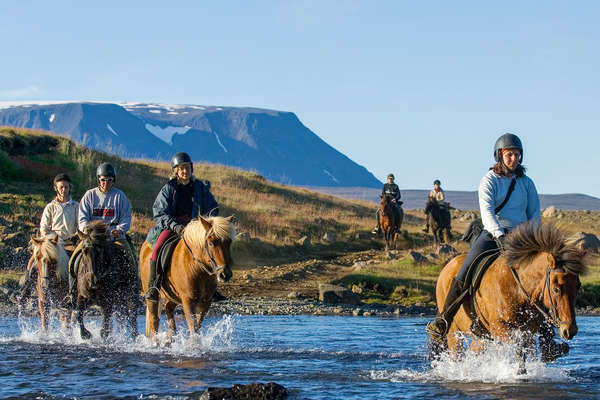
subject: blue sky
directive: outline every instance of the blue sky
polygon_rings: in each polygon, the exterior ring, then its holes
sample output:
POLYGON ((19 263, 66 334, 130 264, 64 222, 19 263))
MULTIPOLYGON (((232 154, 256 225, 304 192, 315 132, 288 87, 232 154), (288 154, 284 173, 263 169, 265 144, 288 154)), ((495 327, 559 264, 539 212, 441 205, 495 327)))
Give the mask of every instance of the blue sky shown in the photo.
POLYGON ((401 189, 428 189, 435 178, 441 179, 444 188, 454 190, 476 190, 481 177, 492 163, 492 146, 497 137, 507 131, 520 135, 525 147, 524 162, 540 193, 586 193, 600 198, 600 185, 597 177, 600 117, 600 1, 510 1, 500 2, 318 1, 175 1, 169 6, 153 1, 105 1, 86 6, 86 2, 46 1, 8 2, 3 5, 0 100, 104 100, 261 107, 294 112, 317 135, 383 180, 388 172, 394 172, 401 189))

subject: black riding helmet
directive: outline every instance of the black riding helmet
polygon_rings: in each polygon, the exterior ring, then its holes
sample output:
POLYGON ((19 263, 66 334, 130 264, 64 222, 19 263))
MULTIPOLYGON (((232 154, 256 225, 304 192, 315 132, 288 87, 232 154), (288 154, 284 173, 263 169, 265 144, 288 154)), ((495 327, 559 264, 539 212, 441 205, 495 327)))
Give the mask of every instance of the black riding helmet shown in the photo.
POLYGON ((114 168, 110 163, 106 162, 100 164, 97 168, 96 173, 97 179, 101 176, 110 176, 114 178, 114 179, 116 183, 116 173, 114 168))
POLYGON ((494 158, 496 162, 499 162, 501 157, 500 152, 503 149, 519 149, 521 153, 520 162, 522 162, 523 158, 523 148, 522 143, 518 136, 510 133, 506 133, 498 138, 494 146, 494 158))
POLYGON ((193 163, 190 156, 187 153, 183 152, 177 152, 172 159, 171 164, 171 165, 173 169, 177 167, 179 165, 184 163, 188 163, 190 164, 192 168, 192 173, 193 171, 193 163))
POLYGON ((438 184, 436 185, 441 185, 441 184, 440 180, 436 179, 436 181, 435 179, 433 183, 434 185, 438 184))
POLYGON ((61 181, 66 181, 70 183, 71 183, 71 179, 68 174, 64 173, 59 173, 61 174, 56 175, 53 181, 53 184, 55 184, 61 181))

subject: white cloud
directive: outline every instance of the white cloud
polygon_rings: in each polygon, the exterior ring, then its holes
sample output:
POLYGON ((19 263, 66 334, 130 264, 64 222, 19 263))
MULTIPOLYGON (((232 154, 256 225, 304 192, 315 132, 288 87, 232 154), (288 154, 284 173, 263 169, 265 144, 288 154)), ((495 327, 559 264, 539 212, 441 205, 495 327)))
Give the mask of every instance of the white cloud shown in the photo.
POLYGON ((22 88, 3 90, 0 91, 0 98, 9 98, 11 99, 28 97, 37 95, 41 93, 41 89, 36 85, 31 85, 22 88))

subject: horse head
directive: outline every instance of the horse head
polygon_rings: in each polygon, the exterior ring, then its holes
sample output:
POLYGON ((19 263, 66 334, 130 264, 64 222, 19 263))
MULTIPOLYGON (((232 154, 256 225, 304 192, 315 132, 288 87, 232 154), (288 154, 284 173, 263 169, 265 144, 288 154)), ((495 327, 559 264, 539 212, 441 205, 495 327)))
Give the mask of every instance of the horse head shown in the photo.
POLYGON ((564 267, 558 266, 555 257, 551 254, 547 254, 547 269, 544 289, 542 294, 544 306, 548 309, 555 325, 561 337, 566 340, 569 340, 577 334, 578 330, 575 313, 575 309, 576 297, 581 285, 578 272, 569 271, 569 269, 564 267))
POLYGON ((30 247, 32 250, 32 256, 30 262, 30 268, 37 267, 39 280, 40 284, 40 288, 44 291, 48 290, 53 280, 57 280, 66 279, 66 264, 68 259, 66 254, 59 242, 58 234, 52 232, 42 237, 31 236, 30 247))
MULTIPOLYGON (((102 220, 94 221, 87 225, 83 232, 77 231, 81 242, 81 255, 79 263, 78 274, 83 275, 83 279, 84 284, 88 289, 92 289, 96 288, 98 278, 106 272, 107 260, 107 248, 109 243, 107 239, 107 226, 102 220)), ((81 293, 87 298, 88 293, 81 293)))
POLYGON ((200 217, 186 226, 183 237, 187 247, 188 241, 192 248, 198 248, 202 255, 199 261, 190 247, 189 250, 197 264, 201 264, 202 269, 210 275, 216 275, 218 281, 225 282, 231 279, 233 273, 231 267, 233 263, 230 248, 236 233, 232 223, 232 216, 226 218, 220 217, 210 217, 206 218, 200 217))

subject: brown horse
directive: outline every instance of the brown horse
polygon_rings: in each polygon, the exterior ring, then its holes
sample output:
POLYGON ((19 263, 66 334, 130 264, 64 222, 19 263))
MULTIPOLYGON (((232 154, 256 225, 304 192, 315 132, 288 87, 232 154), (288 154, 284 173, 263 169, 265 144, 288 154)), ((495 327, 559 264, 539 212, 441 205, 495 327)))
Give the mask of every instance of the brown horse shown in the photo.
POLYGON ((395 246, 396 241, 398 234, 396 232, 400 230, 403 220, 403 209, 398 205, 400 219, 398 221, 394 210, 395 205, 392 201, 392 197, 386 194, 386 195, 381 196, 380 206, 379 221, 380 226, 383 232, 386 243, 386 250, 389 250, 391 245, 395 246))
MULTIPOLYGON (((446 338, 449 349, 456 356, 462 351, 464 343, 459 331, 472 337, 471 349, 478 351, 483 347, 482 336, 505 342, 510 342, 512 333, 519 330, 521 338, 518 343, 518 353, 521 357, 521 372, 523 372, 526 354, 535 347, 535 335, 539 331, 542 324, 549 323, 557 327, 561 337, 566 340, 571 339, 578 331, 574 309, 576 296, 580 286, 579 275, 586 269, 583 263, 585 252, 567 241, 562 233, 552 226, 529 222, 521 225, 507 235, 505 252, 487 270, 474 294, 464 302, 453 320, 446 338), (479 331, 480 335, 475 335, 472 331, 479 331)), ((441 272, 437 282, 436 295, 438 308, 441 312, 452 279, 456 276, 465 257, 461 255, 450 261, 441 272)))
POLYGON ((89 306, 94 304, 100 307, 102 314, 102 324, 101 335, 105 340, 112 329, 112 313, 117 311, 117 318, 122 324, 126 321, 132 338, 137 336, 137 307, 139 300, 137 277, 124 250, 121 246, 107 238, 107 225, 101 220, 91 222, 83 232, 78 233, 82 243, 82 249, 77 268, 77 282, 78 294, 76 306, 76 319, 79 323, 81 337, 85 339, 91 338, 91 333, 84 327, 83 316, 84 312, 89 306))
MULTIPOLYGON (((182 305, 188 327, 191 335, 198 333, 202 322, 211 304, 217 285, 217 280, 227 282, 232 277, 230 247, 236 233, 230 218, 216 217, 204 218, 200 217, 188 224, 185 228, 180 241, 174 249, 170 266, 166 268, 162 281, 160 292, 160 297, 165 301, 165 312, 168 319, 169 333, 170 338, 176 331, 174 312, 175 308, 178 304, 182 305)), ((146 335, 152 339, 157 332, 159 324, 159 303, 147 301, 146 318, 146 335)), ((140 251, 140 276, 143 292, 147 291, 149 269, 149 265, 152 249, 148 243, 144 242, 140 251)))
MULTIPOLYGON (((28 264, 28 268, 37 268, 37 278, 36 287, 38 295, 38 306, 40 314, 42 328, 46 330, 48 326, 48 319, 50 308, 55 305, 66 295, 68 286, 68 279, 67 270, 68 256, 60 242, 57 234, 53 232, 42 237, 31 236, 30 247, 32 251, 32 255, 28 264)), ((63 325, 66 326, 68 321, 68 314, 59 310, 59 317, 63 325)))

